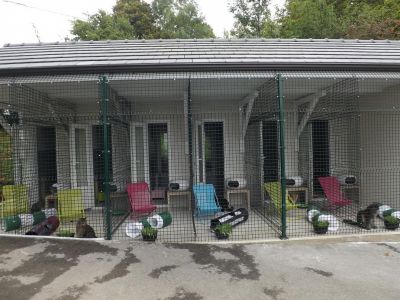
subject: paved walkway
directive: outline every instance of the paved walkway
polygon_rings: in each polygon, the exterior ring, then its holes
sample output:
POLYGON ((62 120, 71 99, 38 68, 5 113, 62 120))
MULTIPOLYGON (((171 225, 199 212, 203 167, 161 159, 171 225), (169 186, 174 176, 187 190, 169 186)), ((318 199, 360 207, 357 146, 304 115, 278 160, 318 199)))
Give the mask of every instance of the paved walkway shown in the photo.
POLYGON ((346 239, 338 239, 302 241, 289 241, 260 244, 201 245, 179 244, 147 244, 136 242, 91 242, 80 240, 65 240, 0 237, 0 299, 54 299, 58 300, 77 299, 222 299, 277 299, 400 299, 400 235, 362 237, 362 241, 351 242, 346 239))

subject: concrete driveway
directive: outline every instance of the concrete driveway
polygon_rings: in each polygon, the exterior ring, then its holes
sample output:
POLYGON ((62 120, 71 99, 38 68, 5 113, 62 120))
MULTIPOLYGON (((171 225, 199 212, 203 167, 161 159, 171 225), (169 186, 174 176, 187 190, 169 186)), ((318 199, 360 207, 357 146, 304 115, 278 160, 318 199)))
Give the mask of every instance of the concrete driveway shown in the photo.
POLYGON ((315 240, 287 241, 258 244, 237 244, 215 245, 193 244, 146 244, 138 242, 92 242, 81 240, 44 239, 0 237, 0 299, 54 299, 58 300, 79 299, 247 299, 400 299, 400 234, 367 236, 360 238, 344 238, 315 240))

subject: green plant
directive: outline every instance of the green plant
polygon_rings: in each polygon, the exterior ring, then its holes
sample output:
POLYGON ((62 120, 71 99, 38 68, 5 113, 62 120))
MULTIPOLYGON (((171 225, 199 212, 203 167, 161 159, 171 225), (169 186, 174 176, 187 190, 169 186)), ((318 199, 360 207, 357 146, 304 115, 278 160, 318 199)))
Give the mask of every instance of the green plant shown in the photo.
POLYGON ((221 224, 216 226, 215 231, 220 234, 223 235, 227 235, 229 236, 232 232, 232 225, 227 223, 225 224, 221 224))
POLYGON ((73 231, 69 230, 60 230, 57 234, 57 236, 62 237, 74 237, 75 233, 73 231))
POLYGON ((398 225, 400 224, 400 220, 397 218, 393 216, 389 215, 389 216, 384 217, 384 221, 389 224, 392 225, 398 225))
POLYGON ((150 227, 146 227, 148 226, 144 227, 141 231, 142 236, 143 236, 151 238, 156 238, 157 236, 157 229, 150 227))
POLYGON ((314 229, 315 228, 328 228, 329 226, 329 222, 327 221, 317 221, 319 220, 313 222, 314 229))

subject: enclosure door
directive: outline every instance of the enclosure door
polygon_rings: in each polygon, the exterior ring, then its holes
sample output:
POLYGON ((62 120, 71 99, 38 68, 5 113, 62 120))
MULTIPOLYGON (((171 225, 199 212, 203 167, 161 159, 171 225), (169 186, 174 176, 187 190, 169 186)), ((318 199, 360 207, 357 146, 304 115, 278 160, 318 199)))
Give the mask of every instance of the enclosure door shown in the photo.
POLYGON ((312 145, 313 167, 313 182, 314 194, 318 196, 323 196, 324 193, 318 179, 320 177, 325 177, 330 175, 329 134, 329 122, 326 120, 313 120, 312 123, 312 145))
POLYGON ((57 174, 56 151, 56 132, 54 127, 50 127, 38 126, 36 135, 37 141, 37 156, 38 170, 39 192, 40 205, 44 207, 45 196, 49 195, 51 191, 50 189, 53 184, 57 182, 57 174))
POLYGON ((214 185, 218 197, 223 199, 224 193, 224 159, 224 126, 222 121, 208 121, 201 123, 196 123, 196 136, 197 144, 196 142, 197 154, 197 182, 205 182, 214 185))
POLYGON ((78 188, 82 190, 83 194, 83 201, 85 208, 94 207, 94 196, 93 165, 92 148, 91 131, 89 125, 79 125, 75 124, 71 126, 71 178, 72 188, 78 188))
POLYGON ((263 170, 263 179, 265 183, 270 182, 275 182, 279 180, 279 147, 278 130, 278 126, 277 121, 264 121, 262 125, 262 140, 263 148, 262 146, 263 164, 262 162, 263 170))
POLYGON ((148 156, 148 152, 147 129, 146 124, 142 123, 132 123, 131 128, 131 144, 132 142, 131 150, 132 172, 131 176, 133 182, 149 182, 149 173, 148 156))
MULTIPOLYGON (((94 184, 95 202, 96 206, 101 206, 104 201, 104 177, 105 173, 104 148, 104 130, 102 125, 92 125, 92 144, 93 162, 94 184)), ((113 155, 112 154, 112 144, 111 125, 107 125, 109 134, 108 143, 109 154, 108 161, 108 167, 109 181, 112 182, 113 181, 112 162, 113 155)))
POLYGON ((158 190, 167 189, 169 182, 169 154, 168 123, 149 123, 147 128, 148 132, 148 155, 150 184, 151 190, 158 190))

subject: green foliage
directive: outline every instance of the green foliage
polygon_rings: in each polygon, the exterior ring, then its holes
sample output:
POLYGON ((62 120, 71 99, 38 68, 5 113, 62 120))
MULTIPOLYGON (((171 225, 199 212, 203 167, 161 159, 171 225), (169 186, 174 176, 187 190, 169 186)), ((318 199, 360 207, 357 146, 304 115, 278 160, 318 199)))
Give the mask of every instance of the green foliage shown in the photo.
POLYGON ((57 234, 57 236, 62 237, 74 237, 75 233, 73 231, 69 230, 60 230, 57 234))
POLYGON ((345 6, 343 16, 341 20, 344 37, 348 38, 371 39, 400 39, 400 2, 395 0, 387 0, 385 1, 375 1, 379 3, 369 2, 371 3, 359 1, 358 3, 350 3, 345 6))
POLYGON ((224 223, 226 224, 221 224, 217 226, 216 225, 215 231, 222 235, 230 235, 232 232, 232 225, 228 223, 224 223))
POLYGON ((301 1, 288 1, 284 9, 281 13, 281 17, 278 21, 280 25, 280 36, 284 38, 336 38, 340 36, 337 20, 333 5, 327 3, 326 0, 303 0, 301 1))
POLYGON ((215 37, 211 26, 206 23, 204 17, 200 14, 197 3, 193 0, 154 0, 152 3, 152 9, 155 17, 156 25, 159 29, 161 38, 169 39, 170 38, 211 38, 215 37))
POLYGON ((314 221, 313 224, 314 228, 328 228, 329 226, 329 222, 327 221, 314 221))
POLYGON ((384 221, 391 225, 396 225, 397 223, 397 226, 400 222, 400 220, 397 218, 393 216, 386 216, 385 218, 384 216, 384 221))
POLYGON ((212 28, 206 23, 204 18, 200 13, 197 4, 194 0, 154 0, 151 5, 141 0, 118 0, 113 9, 113 14, 108 14, 101 10, 96 14, 89 16, 87 20, 78 20, 73 22, 73 27, 71 33, 75 36, 74 40, 96 40, 119 39, 147 39, 162 38, 166 39, 173 38, 208 38, 215 37, 212 28))
POLYGON ((278 11, 275 19, 271 18, 269 9, 270 1, 264 0, 236 0, 229 10, 234 14, 235 24, 231 34, 235 37, 264 37, 269 38, 273 37, 290 38, 330 38, 375 39, 400 39, 400 0, 354 0, 350 1, 344 0, 286 0, 284 7, 278 11))
POLYGON ((155 18, 150 5, 142 0, 117 0, 116 4, 113 9, 114 17, 122 19, 128 22, 132 27, 133 31, 133 37, 139 39, 147 38, 145 39, 157 38, 159 34, 158 30, 155 25, 155 18))
POLYGON ((141 231, 142 236, 146 236, 151 238, 155 238, 157 235, 157 229, 150 227, 145 226, 141 231))
POLYGON ((239 38, 247 38, 258 37, 271 34, 271 35, 276 32, 275 24, 271 21, 271 13, 269 8, 270 0, 236 0, 230 7, 230 11, 234 16, 235 21, 233 30, 231 32, 232 35, 239 38))
POLYGON ((95 40, 118 39, 132 39, 136 37, 133 28, 127 19, 122 18, 114 15, 108 14, 104 11, 100 10, 99 12, 93 15, 89 16, 87 21, 79 20, 74 21, 73 26, 71 33, 75 35, 75 40, 95 40))

